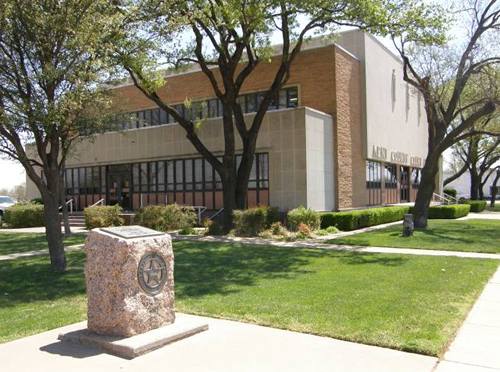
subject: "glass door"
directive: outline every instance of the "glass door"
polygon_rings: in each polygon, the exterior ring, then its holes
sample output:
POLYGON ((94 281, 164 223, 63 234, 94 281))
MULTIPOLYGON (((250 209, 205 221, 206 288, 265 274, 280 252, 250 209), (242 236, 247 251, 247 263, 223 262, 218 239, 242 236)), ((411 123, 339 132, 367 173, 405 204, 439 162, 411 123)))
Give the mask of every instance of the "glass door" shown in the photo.
POLYGON ((402 203, 411 201, 410 200, 409 189, 410 185, 409 184, 410 180, 409 173, 409 167, 400 166, 400 202, 402 203))
POLYGON ((108 166, 108 195, 107 199, 109 205, 119 205, 126 210, 131 210, 131 169, 129 163, 124 165, 112 165, 108 166))

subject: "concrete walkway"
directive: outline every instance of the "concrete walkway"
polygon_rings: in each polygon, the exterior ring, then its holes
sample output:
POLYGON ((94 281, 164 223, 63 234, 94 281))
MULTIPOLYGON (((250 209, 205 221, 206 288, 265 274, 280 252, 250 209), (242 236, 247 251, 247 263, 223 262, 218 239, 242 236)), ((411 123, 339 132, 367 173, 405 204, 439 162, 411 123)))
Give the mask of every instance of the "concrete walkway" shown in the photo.
MULTIPOLYGON (((46 255, 49 253, 48 249, 44 249, 42 250, 28 251, 26 252, 14 253, 6 255, 0 255, 0 261, 15 259, 19 258, 37 256, 46 255)), ((73 245, 65 247, 65 252, 69 252, 79 250, 83 248, 84 244, 75 244, 77 245, 73 245)))
MULTIPOLYGON (((201 371, 218 372, 274 372, 278 371, 297 372, 313 371, 318 372, 328 371, 385 372, 400 371, 431 372, 437 363, 437 358, 328 338, 231 321, 208 318, 204 318, 209 324, 209 330, 167 346, 132 360, 126 360, 103 353, 95 349, 68 344, 63 344, 57 340, 58 334, 64 330, 72 330, 81 327, 82 323, 72 325, 0 345, 0 367, 3 372, 44 371, 51 372, 74 371, 154 371, 197 372, 201 371)), ((178 317, 192 317, 194 316, 176 313, 178 317)))
POLYGON ((487 284, 459 331, 457 336, 440 362, 435 372, 485 372, 500 371, 500 267, 493 277, 487 284))
POLYGON ((268 239, 257 238, 251 237, 247 238, 226 236, 194 236, 172 235, 173 240, 184 241, 194 241, 224 243, 235 243, 251 245, 266 245, 285 248, 303 248, 320 249, 344 251, 372 253, 401 254, 432 256, 443 256, 469 258, 490 259, 500 260, 500 254, 439 250, 419 249, 392 247, 363 246, 331 244, 320 243, 315 240, 309 240, 289 242, 279 241, 268 239))
POLYGON ((483 211, 485 212, 477 213, 469 213, 467 216, 459 218, 458 220, 480 219, 500 220, 500 214, 499 212, 495 212, 483 211))
MULTIPOLYGON (((0 234, 4 232, 7 233, 45 233, 45 227, 43 226, 41 227, 19 228, 14 229, 10 229, 6 228, 0 229, 0 234)), ((84 233, 89 231, 84 228, 86 227, 71 227, 71 232, 74 233, 84 233)), ((64 232, 64 229, 61 230, 64 232)))

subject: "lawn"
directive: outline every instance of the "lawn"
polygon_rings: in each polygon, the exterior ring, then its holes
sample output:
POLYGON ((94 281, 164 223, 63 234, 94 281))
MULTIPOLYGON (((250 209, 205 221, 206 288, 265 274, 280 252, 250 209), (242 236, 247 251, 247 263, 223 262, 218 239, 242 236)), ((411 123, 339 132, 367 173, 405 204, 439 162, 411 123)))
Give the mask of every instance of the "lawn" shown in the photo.
POLYGON ((486 211, 489 212, 500 212, 500 200, 497 204, 496 202, 494 207, 491 207, 489 203, 487 204, 486 211))
MULTIPOLYGON (((46 249, 48 248, 45 234, 27 233, 6 233, 0 232, 0 255, 30 251, 46 249)), ((64 239, 65 246, 83 243, 85 240, 86 234, 74 234, 64 239)))
POLYGON ((397 225, 383 229, 330 240, 328 243, 353 245, 429 249, 490 253, 500 253, 500 220, 485 220, 477 219, 475 220, 429 220, 429 225, 427 229, 415 230, 414 235, 407 238, 402 236, 402 225, 397 225))
MULTIPOLYGON (((309 249, 289 249, 261 246, 256 247, 233 244, 177 242, 174 248, 175 252, 176 308, 183 312, 233 319, 421 353, 439 355, 450 341, 486 282, 496 269, 498 263, 492 260, 339 252, 309 249)), ((0 266, 0 343, 85 319, 85 296, 83 274, 84 252, 68 253, 68 272, 60 276, 51 272, 46 257, 29 258, 5 261, 0 266)))

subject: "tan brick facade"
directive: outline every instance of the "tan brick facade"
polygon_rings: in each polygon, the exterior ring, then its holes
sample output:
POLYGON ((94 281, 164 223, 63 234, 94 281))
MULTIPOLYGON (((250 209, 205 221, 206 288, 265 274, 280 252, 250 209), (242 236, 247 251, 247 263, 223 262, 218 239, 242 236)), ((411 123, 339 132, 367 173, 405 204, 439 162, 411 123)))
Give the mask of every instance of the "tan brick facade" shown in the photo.
MULTIPOLYGON (((267 113, 258 141, 257 151, 269 153, 269 204, 287 209, 302 205, 314 204, 316 209, 341 209, 365 206, 368 202, 365 171, 366 129, 363 123, 363 106, 362 63, 355 57, 336 45, 332 44, 302 51, 293 65, 287 86, 298 86, 299 107, 267 113), (323 192, 325 197, 317 198, 313 192, 323 192), (322 185, 317 182, 319 175, 325 175, 322 185), (317 139, 327 136, 324 141, 317 139)), ((117 164, 192 157, 199 155, 186 137, 184 130, 178 125, 170 124, 103 134, 91 143, 85 141, 77 146, 66 164, 70 167, 117 164)), ((186 98, 196 101, 215 97, 209 81, 201 71, 193 71, 167 77, 166 85, 159 90, 159 95, 172 105, 184 102, 186 98)), ((116 111, 131 112, 157 107, 133 85, 122 85, 112 89, 116 111)), ((268 89, 277 69, 279 56, 270 63, 261 63, 243 86, 242 94, 268 89)), ((220 119, 213 118, 207 120, 200 130, 200 136, 209 149, 220 155, 224 149, 223 135, 220 119)), ((28 181, 29 192, 34 186, 28 181)))
POLYGON ((335 48, 335 87, 337 103, 334 117, 335 127, 335 149, 337 192, 336 204, 338 209, 349 208, 366 205, 365 172, 365 164, 363 150, 363 129, 361 117, 362 109, 361 94, 360 63, 341 49, 335 48))
MULTIPOLYGON (((334 68, 333 63, 335 46, 331 45, 323 48, 303 51, 297 58, 291 69, 291 74, 286 86, 299 86, 299 106, 307 106, 329 114, 333 114, 335 103, 334 78, 334 68)), ((168 77, 165 86, 159 90, 159 95, 170 104, 182 103, 187 97, 193 101, 216 97, 207 77, 201 72, 192 72, 168 77)), ((119 109, 132 112, 143 109, 156 107, 156 105, 148 99, 133 85, 113 89, 119 109)), ((274 58, 272 63, 261 63, 246 81, 242 89, 242 93, 267 90, 270 85, 278 67, 278 59, 274 58)))

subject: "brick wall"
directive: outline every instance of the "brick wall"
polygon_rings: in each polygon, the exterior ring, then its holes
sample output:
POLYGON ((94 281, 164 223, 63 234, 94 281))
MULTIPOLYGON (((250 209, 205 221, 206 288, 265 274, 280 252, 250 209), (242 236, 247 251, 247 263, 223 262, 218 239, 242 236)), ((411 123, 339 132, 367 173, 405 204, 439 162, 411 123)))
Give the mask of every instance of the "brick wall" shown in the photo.
POLYGON ((340 209, 364 206, 367 202, 367 195, 365 187, 365 164, 363 150, 364 129, 362 125, 361 84, 361 64, 341 49, 335 47, 335 71, 336 111, 334 115, 335 139, 335 160, 336 164, 335 175, 337 181, 336 194, 336 208, 340 209))
MULTIPOLYGON (((303 51, 298 56, 291 69, 291 74, 286 86, 295 85, 299 87, 299 105, 311 107, 326 113, 333 114, 335 102, 334 85, 334 69, 332 63, 334 56, 334 45, 329 45, 321 48, 303 51)), ((159 90, 159 95, 171 104, 182 103, 187 97, 195 101, 215 97, 209 79, 201 72, 194 72, 177 75, 167 78, 166 85, 159 90)), ((118 110, 129 111, 135 111, 147 108, 152 108, 156 105, 149 100, 137 89, 132 85, 113 89, 114 99, 118 110)), ((262 62, 246 81, 242 89, 242 93, 265 90, 270 86, 277 70, 280 57, 274 57, 271 63, 262 62)))

